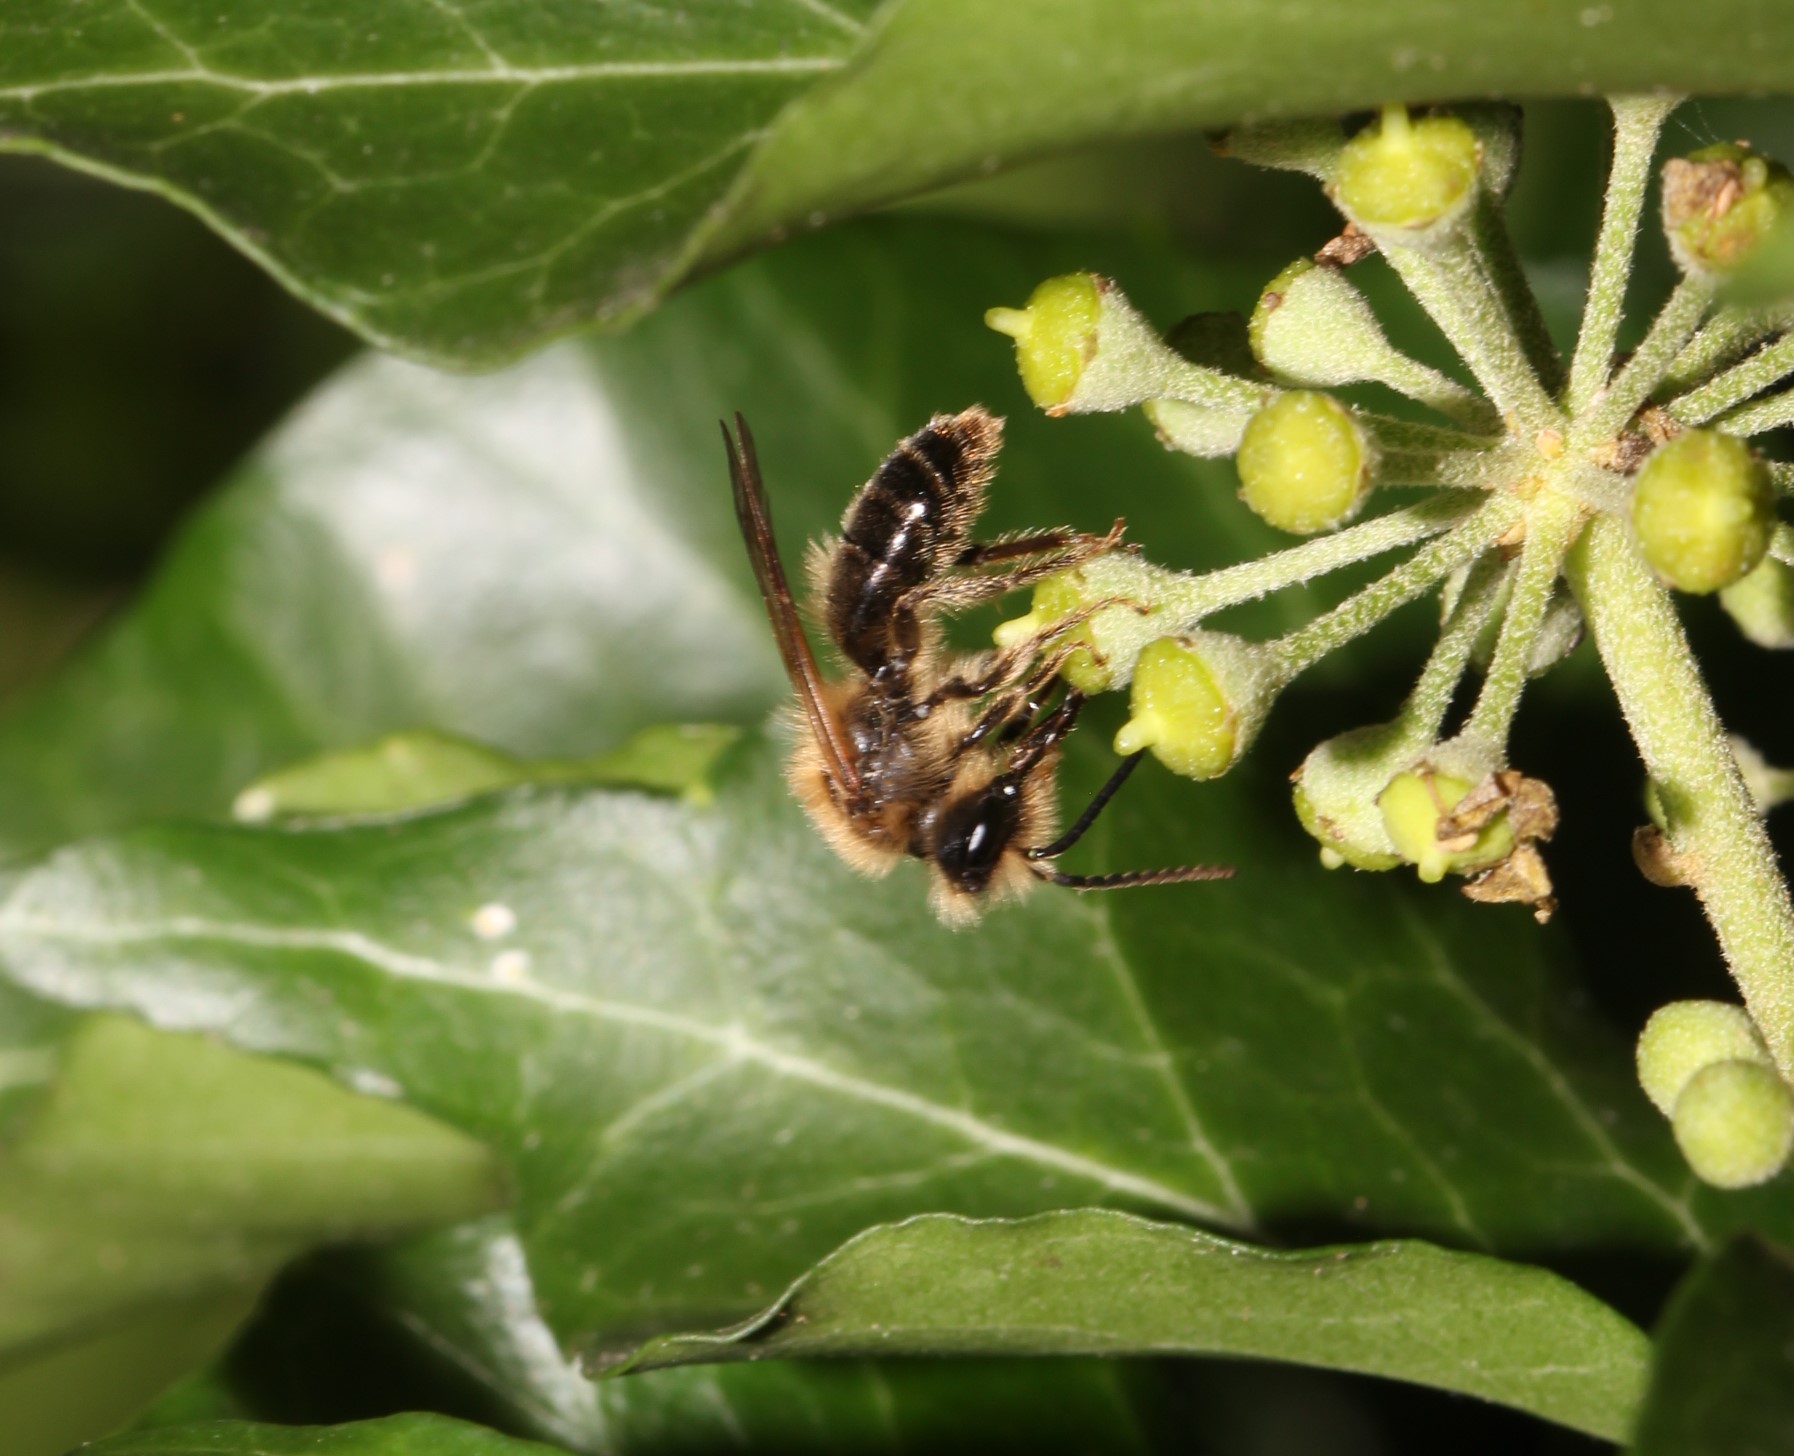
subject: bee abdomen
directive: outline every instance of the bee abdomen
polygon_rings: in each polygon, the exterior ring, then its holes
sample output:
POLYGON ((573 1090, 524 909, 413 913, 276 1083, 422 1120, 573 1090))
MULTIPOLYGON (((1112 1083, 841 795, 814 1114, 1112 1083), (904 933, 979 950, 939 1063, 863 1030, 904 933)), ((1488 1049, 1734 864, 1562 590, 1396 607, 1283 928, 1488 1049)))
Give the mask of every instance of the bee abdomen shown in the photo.
POLYGON ((919 646, 922 628, 913 608, 900 605, 908 594, 953 566, 967 542, 970 526, 979 513, 1000 440, 1001 421, 976 406, 956 416, 936 416, 927 427, 900 443, 856 496, 844 516, 842 541, 829 575, 826 602, 829 630, 850 660, 869 676, 904 668, 919 646))

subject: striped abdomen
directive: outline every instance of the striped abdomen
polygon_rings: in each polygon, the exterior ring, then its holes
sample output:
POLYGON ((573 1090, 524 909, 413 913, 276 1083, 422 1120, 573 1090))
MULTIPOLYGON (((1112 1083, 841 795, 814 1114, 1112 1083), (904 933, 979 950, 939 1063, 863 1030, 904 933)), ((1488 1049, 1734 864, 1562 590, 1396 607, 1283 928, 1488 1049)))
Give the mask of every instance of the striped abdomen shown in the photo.
POLYGON ((921 588, 952 568, 968 545, 970 529, 980 510, 1000 439, 1001 421, 976 406, 956 416, 935 416, 925 428, 900 443, 855 497, 843 518, 842 538, 828 573, 825 602, 829 633, 852 663, 868 676, 893 683, 902 679, 922 643, 921 588))

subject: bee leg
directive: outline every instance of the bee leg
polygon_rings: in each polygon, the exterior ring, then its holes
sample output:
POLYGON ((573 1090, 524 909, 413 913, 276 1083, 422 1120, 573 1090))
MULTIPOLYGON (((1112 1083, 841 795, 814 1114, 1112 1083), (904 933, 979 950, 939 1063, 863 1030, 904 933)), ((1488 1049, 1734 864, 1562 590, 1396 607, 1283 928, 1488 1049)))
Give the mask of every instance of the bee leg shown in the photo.
POLYGON ((971 747, 995 732, 1002 740, 1012 739, 1027 730, 1043 705, 1043 701, 1063 663, 1079 648, 1079 644, 1064 644, 1039 664, 1034 672, 1021 687, 1000 697, 987 708, 959 743, 962 749, 971 747))
MULTIPOLYGON (((954 564, 964 567, 981 566, 1028 556, 1055 554, 1083 559, 1112 550, 1121 543, 1126 523, 1119 517, 1106 535, 1094 536, 1066 528, 1000 539, 986 543, 973 543, 964 548, 954 564)), ((1069 560, 1061 564, 1076 564, 1069 560)))
POLYGON ((956 558, 955 565, 965 567, 994 564, 1029 557, 1035 558, 1009 570, 983 574, 970 572, 936 578, 914 589, 901 600, 912 609, 958 610, 977 605, 1031 585, 1051 575, 1118 547, 1125 523, 1119 520, 1104 537, 1064 530, 968 546, 956 558))
POLYGON ((960 674, 939 684, 924 701, 930 709, 950 700, 983 697, 1015 683, 1032 662, 1039 665, 1027 680, 1029 692, 1036 695, 1076 651, 1085 650, 1100 658, 1094 647, 1086 642, 1059 643, 1055 640, 1096 613, 1110 607, 1126 606, 1143 613, 1151 610, 1128 597, 1106 597, 1080 607, 1026 639, 985 660, 987 665, 977 674, 960 674), (1051 651, 1043 661, 1040 655, 1051 646, 1051 651))
POLYGON ((1055 708, 1026 731, 1017 741, 1002 777, 1013 782, 1021 781, 1071 732, 1087 700, 1083 694, 1074 689, 1069 691, 1055 708))

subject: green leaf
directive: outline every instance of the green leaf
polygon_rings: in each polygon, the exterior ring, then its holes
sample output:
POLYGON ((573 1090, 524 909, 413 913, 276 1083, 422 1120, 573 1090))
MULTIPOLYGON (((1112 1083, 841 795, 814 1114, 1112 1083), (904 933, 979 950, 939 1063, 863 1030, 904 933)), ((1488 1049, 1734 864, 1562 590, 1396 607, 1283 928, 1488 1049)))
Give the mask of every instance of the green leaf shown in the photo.
MULTIPOLYGON (((1055 1361, 1049 1368, 1027 1360, 784 1362, 690 1366, 596 1381, 560 1351, 537 1310, 526 1258, 508 1216, 494 1216, 378 1249, 342 1251, 308 1261, 300 1279, 290 1278, 227 1365, 227 1396, 248 1396, 251 1414, 258 1389, 279 1389, 283 1420, 317 1422, 340 1418, 382 1332, 404 1335, 471 1390, 453 1412, 594 1456, 728 1446, 777 1451, 859 1449, 871 1439, 883 1450, 1145 1450, 1132 1391, 1152 1372, 1115 1361, 1055 1361)), ((430 1391, 388 1392, 408 1405, 430 1391)), ((192 1392, 217 1398, 216 1380, 207 1380, 192 1392)))
POLYGON ((83 1448, 89 1456, 554 1456, 555 1448, 503 1435, 489 1429, 436 1415, 411 1414, 330 1427, 269 1425, 236 1421, 217 1421, 125 1433, 83 1448))
POLYGON ((157 1034, 126 1020, 105 1017, 84 1022, 66 1049, 55 1085, 0 1163, 0 1363, 112 1326, 126 1312, 253 1290, 296 1252, 324 1240, 384 1236, 490 1209, 499 1197, 490 1157, 475 1143, 391 1101, 351 1095, 311 1071, 255 1059, 214 1043, 157 1034))
POLYGON ((1658 1327, 1650 1384, 1631 1449, 1641 1456, 1767 1456, 1794 1448, 1794 1262, 1785 1249, 1744 1237, 1698 1264, 1676 1289, 1658 1327))
POLYGON ((1287 17, 1246 0, 1187 7, 1138 0, 1094 9, 1078 0, 793 0, 749 7, 542 10, 509 0, 464 9, 395 0, 373 13, 342 0, 300 11, 189 0, 97 0, 71 25, 56 0, 24 0, 0 22, 0 142, 159 191, 200 213, 307 298, 377 342, 441 362, 492 363, 582 324, 630 319, 691 273, 793 229, 1071 143, 1217 125, 1245 114, 1340 112, 1397 99, 1649 89, 1737 92, 1785 89, 1794 77, 1794 46, 1754 0, 1720 0, 1703 13, 1699 45, 1687 44, 1685 12, 1672 0, 1619 0, 1609 8, 1557 0, 1517 13, 1401 0, 1287 17))
POLYGON ((1624 1435, 1643 1388, 1649 1345, 1641 1331, 1582 1290, 1544 1270, 1410 1242, 1277 1253, 1107 1211, 1072 1211, 1015 1222, 973 1222, 940 1214, 868 1231, 827 1258, 756 1318, 722 1335, 671 1335, 649 1343, 625 1368, 640 1371, 690 1362, 849 1355, 1223 1354, 1288 1360, 1409 1380, 1500 1402, 1613 1440, 1624 1435))

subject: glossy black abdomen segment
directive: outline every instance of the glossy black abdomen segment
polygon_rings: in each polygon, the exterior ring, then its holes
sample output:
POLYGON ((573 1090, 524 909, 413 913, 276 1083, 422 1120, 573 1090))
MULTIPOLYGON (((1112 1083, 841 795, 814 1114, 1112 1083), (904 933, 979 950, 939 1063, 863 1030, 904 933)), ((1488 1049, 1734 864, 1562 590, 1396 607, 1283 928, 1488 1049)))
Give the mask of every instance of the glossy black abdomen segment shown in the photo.
POLYGON ((920 646, 922 627, 911 593, 952 567, 968 542, 970 529, 980 510, 1000 439, 1001 421, 976 406, 956 416, 936 416, 927 427, 900 443, 856 496, 844 516, 841 544, 835 555, 826 587, 826 615, 830 634, 852 663, 869 676, 901 676, 920 646))

